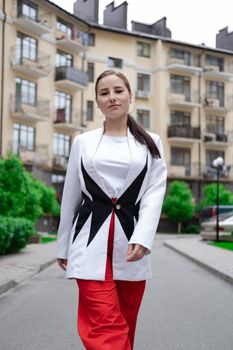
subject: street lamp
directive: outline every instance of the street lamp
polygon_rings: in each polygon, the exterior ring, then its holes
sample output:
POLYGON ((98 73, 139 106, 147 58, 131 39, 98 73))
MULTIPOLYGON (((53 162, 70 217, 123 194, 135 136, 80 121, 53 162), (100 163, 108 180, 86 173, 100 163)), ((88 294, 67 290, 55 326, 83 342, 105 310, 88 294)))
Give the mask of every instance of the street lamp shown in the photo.
POLYGON ((214 168, 216 168, 217 172, 216 185, 217 183, 217 195, 216 202, 217 206, 216 211, 216 241, 219 241, 219 183, 220 171, 223 167, 224 162, 222 157, 216 157, 218 158, 214 159, 213 164, 212 162, 214 168))

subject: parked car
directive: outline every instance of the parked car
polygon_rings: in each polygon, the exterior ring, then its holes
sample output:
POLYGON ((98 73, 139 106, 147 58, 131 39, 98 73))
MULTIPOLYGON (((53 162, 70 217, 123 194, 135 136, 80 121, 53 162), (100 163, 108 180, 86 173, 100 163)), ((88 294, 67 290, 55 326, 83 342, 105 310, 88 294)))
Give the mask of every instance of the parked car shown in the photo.
MULTIPOLYGON (((228 212, 219 215, 219 236, 224 237, 231 236, 233 240, 233 236, 231 233, 233 230, 233 212, 228 212)), ((216 216, 215 216, 210 219, 202 222, 201 227, 200 234, 203 239, 211 239, 215 238, 216 234, 216 216)))
MULTIPOLYGON (((214 206, 209 206, 201 210, 199 216, 199 221, 201 225, 204 221, 205 221, 215 217, 216 219, 216 215, 217 207, 216 205, 214 206)), ((219 215, 221 215, 225 213, 228 214, 232 212, 233 212, 233 205, 220 205, 219 208, 219 215)))

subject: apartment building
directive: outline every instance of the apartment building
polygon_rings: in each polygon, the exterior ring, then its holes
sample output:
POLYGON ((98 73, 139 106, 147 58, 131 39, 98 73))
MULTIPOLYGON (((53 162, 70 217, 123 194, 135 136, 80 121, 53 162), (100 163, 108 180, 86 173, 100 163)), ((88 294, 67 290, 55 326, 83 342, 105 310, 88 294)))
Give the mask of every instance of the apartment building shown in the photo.
POLYGON ((85 56, 88 49, 88 25, 85 21, 79 20, 69 13, 61 9, 49 1, 7 1, 1 0, 0 18, 1 32, 1 46, 4 47, 1 65, 2 69, 2 105, 1 124, 2 128, 1 139, 1 151, 4 156, 9 151, 18 154, 28 168, 49 184, 63 182, 71 142, 74 135, 85 128, 85 112, 83 104, 83 91, 88 85, 87 69, 85 56))
POLYGON ((130 81, 134 97, 132 115, 147 129, 158 133, 162 139, 166 161, 168 166, 168 181, 175 179, 188 181, 195 197, 199 201, 202 185, 213 180, 212 160, 221 155, 225 164, 220 179, 233 189, 233 146, 232 142, 233 120, 233 52, 231 35, 224 29, 216 36, 218 48, 210 48, 203 45, 194 45, 173 40, 171 31, 166 27, 166 17, 150 25, 132 21, 132 30, 127 30, 127 1, 116 7, 112 1, 104 11, 103 25, 98 23, 98 0, 77 0, 74 5, 74 16, 47 0, 32 0, 8 1, 0 0, 0 23, 1 33, 0 44, 3 53, 0 59, 1 66, 0 77, 1 95, 1 152, 3 156, 10 150, 19 155, 27 168, 31 170, 38 176, 61 191, 71 142, 76 134, 101 126, 103 122, 96 110, 95 101, 94 81, 103 70, 112 68, 123 72, 130 81))

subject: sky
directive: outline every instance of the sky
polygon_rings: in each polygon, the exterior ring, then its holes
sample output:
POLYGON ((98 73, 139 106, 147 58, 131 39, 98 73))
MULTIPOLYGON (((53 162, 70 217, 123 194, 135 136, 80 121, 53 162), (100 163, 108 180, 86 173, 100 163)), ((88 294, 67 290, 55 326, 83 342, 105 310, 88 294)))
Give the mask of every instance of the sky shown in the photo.
MULTIPOLYGON (((131 30, 131 22, 132 20, 148 24, 152 24, 163 17, 167 17, 167 26, 172 32, 172 39, 198 45, 204 43, 206 46, 215 47, 215 43, 216 35, 221 28, 228 27, 229 32, 233 31, 233 0, 221 0, 220 2, 212 0, 164 0, 160 1, 148 0, 127 0, 128 4, 128 30, 131 30)), ((66 10, 72 13, 74 0, 51 0, 55 3, 66 10)), ((102 23, 103 17, 102 13, 107 5, 113 1, 109 0, 99 0, 99 23, 102 23)), ((124 0, 115 0, 115 6, 117 6, 124 2, 124 0)))

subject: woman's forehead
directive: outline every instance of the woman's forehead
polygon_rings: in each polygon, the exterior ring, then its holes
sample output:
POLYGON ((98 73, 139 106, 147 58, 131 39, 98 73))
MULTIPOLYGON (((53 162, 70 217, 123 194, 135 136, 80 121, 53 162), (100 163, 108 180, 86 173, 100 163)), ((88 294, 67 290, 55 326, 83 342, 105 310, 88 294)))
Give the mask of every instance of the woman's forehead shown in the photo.
POLYGON ((101 79, 98 84, 98 89, 106 87, 107 88, 109 88, 111 86, 117 86, 121 87, 126 85, 125 84, 123 80, 119 77, 115 75, 110 75, 101 79))

